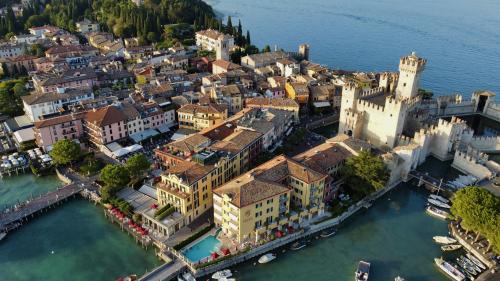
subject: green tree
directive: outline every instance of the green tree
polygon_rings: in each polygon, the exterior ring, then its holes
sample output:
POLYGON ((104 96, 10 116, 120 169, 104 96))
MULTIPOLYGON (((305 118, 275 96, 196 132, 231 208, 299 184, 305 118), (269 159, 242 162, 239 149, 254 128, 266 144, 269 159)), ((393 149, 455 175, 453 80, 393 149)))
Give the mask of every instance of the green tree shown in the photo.
POLYGON ((64 139, 58 141, 54 143, 50 154, 55 164, 60 165, 65 165, 70 164, 79 159, 81 155, 81 150, 80 145, 72 141, 73 140, 64 139))
POLYGON ((145 171, 149 169, 151 164, 150 163, 147 158, 144 154, 136 154, 128 159, 125 165, 130 175, 134 178, 138 178, 143 175, 145 171))
POLYGON ((102 170, 100 174, 100 179, 107 187, 112 188, 120 188, 126 185, 130 180, 130 176, 128 170, 123 166, 119 165, 115 165, 107 164, 102 170))
POLYGON ((262 50, 263 53, 267 52, 271 52, 271 47, 269 45, 265 45, 265 46, 262 50))
POLYGON ((251 41, 250 32, 251 31, 247 30, 246 40, 246 44, 251 45, 251 41))
POLYGON ((232 35, 234 30, 233 29, 232 20, 231 16, 228 16, 228 18, 225 31, 227 34, 231 34, 232 35))
POLYGON ((361 151, 358 156, 348 158, 342 170, 342 173, 345 178, 347 184, 354 190, 365 194, 365 195, 377 190, 384 188, 389 178, 389 171, 382 159, 368 151, 361 151))
MULTIPOLYGON (((488 191, 482 188, 473 186, 464 188, 457 191, 452 198, 452 206, 451 211, 454 217, 461 219, 461 226, 468 231, 472 231, 476 232, 476 241, 483 234, 489 241, 492 247, 494 243, 498 243, 498 224, 500 213, 500 199, 492 194, 488 191)), ((496 247, 500 247, 500 244, 496 244, 496 247)))

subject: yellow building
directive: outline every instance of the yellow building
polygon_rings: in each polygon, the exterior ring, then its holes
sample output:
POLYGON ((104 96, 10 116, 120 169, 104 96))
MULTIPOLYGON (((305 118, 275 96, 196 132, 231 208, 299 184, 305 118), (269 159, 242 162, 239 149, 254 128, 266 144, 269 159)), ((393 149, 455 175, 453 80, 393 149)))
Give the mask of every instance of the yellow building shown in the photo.
POLYGON ((223 122, 227 118, 228 114, 228 110, 226 105, 213 104, 201 105, 192 104, 188 104, 183 106, 177 110, 179 125, 180 128, 184 128, 196 130, 200 130, 208 128, 212 126, 223 122))
POLYGON ((161 177, 161 182, 157 184, 157 194, 159 205, 164 206, 169 204, 175 207, 177 212, 184 216, 184 223, 181 227, 188 224, 212 207, 212 190, 238 176, 248 170, 254 160, 262 149, 262 134, 254 131, 246 130, 235 130, 227 136, 208 135, 213 138, 208 138, 198 133, 168 145, 163 149, 155 151, 155 155, 162 161, 162 166, 168 168, 161 177))
POLYGON ((287 98, 292 99, 296 101, 301 105, 305 105, 308 103, 309 99, 309 95, 310 93, 306 83, 298 82, 287 82, 285 85, 285 89, 287 97, 287 98))
POLYGON ((284 156, 278 156, 255 168, 226 184, 214 190, 214 218, 216 225, 220 226, 227 235, 234 238, 239 242, 258 240, 275 231, 282 230, 285 225, 290 226, 300 222, 305 219, 310 219, 325 212, 323 200, 326 175, 313 170, 304 165, 284 156))

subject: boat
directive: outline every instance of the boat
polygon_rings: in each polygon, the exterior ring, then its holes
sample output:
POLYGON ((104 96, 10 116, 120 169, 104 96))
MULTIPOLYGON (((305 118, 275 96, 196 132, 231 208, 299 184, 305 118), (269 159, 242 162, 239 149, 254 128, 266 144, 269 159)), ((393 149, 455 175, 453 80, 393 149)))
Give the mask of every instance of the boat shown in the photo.
POLYGON ((187 271, 188 272, 185 272, 181 274, 179 274, 178 279, 178 281, 196 281, 196 280, 191 273, 187 271))
POLYGON ((224 278, 226 277, 219 279, 219 281, 236 281, 236 279, 234 278, 224 278))
POLYGON ((480 268, 484 270, 486 270, 487 269, 485 265, 478 259, 473 255, 470 253, 466 253, 466 257, 476 265, 480 268))
POLYGON ((436 243, 443 244, 452 244, 457 242, 457 240, 453 238, 446 236, 434 236, 433 239, 436 243))
POLYGON ((466 278, 464 274, 458 269, 453 266, 449 263, 445 261, 441 258, 435 258, 434 260, 436 265, 445 273, 452 279, 458 281, 462 281, 466 278))
POLYGON ((451 207, 451 206, 438 200, 437 200, 430 198, 429 197, 427 201, 431 204, 438 207, 446 209, 450 209, 451 207))
POLYGON ((474 276, 478 274, 478 273, 472 266, 462 259, 461 258, 457 258, 456 260, 458 265, 466 272, 469 273, 474 276))
POLYGON ((232 274, 230 270, 229 269, 225 269, 225 270, 218 271, 213 274, 212 277, 214 279, 220 280, 224 278, 228 278, 232 276, 232 274))
POLYGON ((333 228, 329 230, 324 230, 320 235, 320 237, 325 238, 332 236, 335 234, 336 234, 336 229, 333 228))
POLYGON ((0 241, 4 239, 6 237, 7 233, 5 232, 1 232, 0 235, 0 241))
POLYGON ((434 216, 439 218, 446 219, 449 217, 449 213, 445 211, 435 207, 431 205, 430 205, 426 208, 426 212, 434 216))
POLYGON ((405 279, 399 276, 398 276, 393 280, 396 281, 405 281, 405 279))
POLYGON ((451 244, 449 245, 445 245, 441 246, 442 251, 454 251, 459 249, 463 246, 459 244, 451 244))
POLYGON ((466 257, 465 256, 461 256, 460 259, 464 260, 463 261, 477 272, 479 273, 482 272, 481 268, 480 268, 473 262, 466 257))
POLYGON ((299 250, 307 246, 306 242, 304 241, 298 241, 294 243, 293 243, 290 249, 293 250, 299 250))
POLYGON ((428 196, 432 199, 440 201, 443 203, 448 204, 450 201, 447 199, 443 197, 438 195, 431 194, 428 196))
POLYGON ((276 255, 272 253, 267 253, 269 254, 266 254, 262 256, 258 259, 258 261, 260 264, 264 264, 269 262, 275 259, 276 259, 276 255))
POLYGON ((370 263, 365 261, 360 261, 358 264, 357 271, 356 269, 355 276, 355 281, 367 281, 369 277, 370 265, 370 263))

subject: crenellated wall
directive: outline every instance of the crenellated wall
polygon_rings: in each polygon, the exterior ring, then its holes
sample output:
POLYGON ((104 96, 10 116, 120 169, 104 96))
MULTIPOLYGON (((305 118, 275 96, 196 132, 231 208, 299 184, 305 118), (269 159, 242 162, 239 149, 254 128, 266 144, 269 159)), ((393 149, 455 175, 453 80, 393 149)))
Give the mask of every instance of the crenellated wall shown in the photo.
POLYGON ((470 145, 476 149, 477 149, 484 152, 496 152, 500 151, 500 136, 493 136, 489 137, 485 136, 479 136, 477 137, 473 137, 470 141, 470 145))
POLYGON ((484 165, 487 163, 488 159, 487 155, 479 152, 469 147, 467 152, 463 151, 456 151, 453 161, 452 166, 458 170, 466 174, 471 175, 475 177, 479 180, 487 179, 493 177, 495 174, 484 165))

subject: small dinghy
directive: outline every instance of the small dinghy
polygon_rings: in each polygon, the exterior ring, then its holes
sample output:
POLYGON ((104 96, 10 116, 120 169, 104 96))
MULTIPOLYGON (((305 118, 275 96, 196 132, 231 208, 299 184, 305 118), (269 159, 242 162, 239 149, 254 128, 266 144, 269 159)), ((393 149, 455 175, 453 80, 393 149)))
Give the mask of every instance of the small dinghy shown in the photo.
POLYGON ((336 229, 333 228, 329 230, 323 230, 325 231, 321 232, 320 237, 325 238, 332 236, 336 234, 336 229))
POLYGON ((230 270, 229 269, 225 269, 225 270, 218 271, 213 274, 211 278, 219 280, 226 279, 232 276, 232 274, 230 270))
POLYGON ((451 207, 451 206, 438 200, 437 200, 430 198, 429 197, 427 201, 431 204, 438 207, 446 209, 450 209, 451 207))
POLYGON ((447 245, 445 244, 453 244, 457 242, 457 240, 453 238, 446 236, 434 236, 433 239, 436 243, 447 245))
POLYGON ((451 202, 447 199, 443 197, 438 195, 431 194, 428 196, 432 199, 440 201, 443 203, 449 204, 447 203, 451 202))
POLYGON ((463 246, 459 244, 451 244, 449 245, 445 245, 441 246, 442 251, 454 251, 459 249, 463 246))
POLYGON ((264 264, 269 262, 275 259, 276 259, 276 255, 271 253, 267 253, 269 254, 266 254, 262 256, 258 259, 258 261, 260 264, 264 264))

